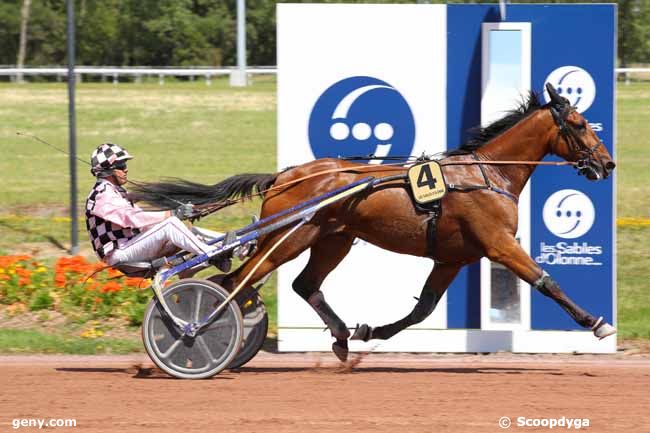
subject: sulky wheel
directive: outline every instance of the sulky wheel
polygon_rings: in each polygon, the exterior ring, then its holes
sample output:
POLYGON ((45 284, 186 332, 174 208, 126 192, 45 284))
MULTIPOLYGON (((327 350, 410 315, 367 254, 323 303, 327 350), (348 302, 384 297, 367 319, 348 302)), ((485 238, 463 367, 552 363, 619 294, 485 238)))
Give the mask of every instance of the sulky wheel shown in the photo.
MULTIPOLYGON (((200 330, 195 337, 185 336, 167 315, 158 300, 154 298, 149 304, 144 316, 142 331, 146 351, 157 366, 174 377, 189 379, 201 379, 213 376, 228 366, 236 356, 241 344, 244 331, 241 313, 236 301, 231 301, 225 309, 208 325, 200 330)), ((191 279, 183 279, 169 286, 163 293, 166 302, 173 315, 188 323, 201 321, 228 297, 228 292, 216 283, 207 280, 191 279)))
POLYGON ((263 346, 267 335, 268 327, 268 315, 265 306, 261 297, 258 293, 251 293, 245 289, 245 297, 237 296, 239 306, 243 315, 244 327, 244 340, 240 349, 236 356, 228 366, 229 369, 235 369, 241 367, 253 358, 263 346))

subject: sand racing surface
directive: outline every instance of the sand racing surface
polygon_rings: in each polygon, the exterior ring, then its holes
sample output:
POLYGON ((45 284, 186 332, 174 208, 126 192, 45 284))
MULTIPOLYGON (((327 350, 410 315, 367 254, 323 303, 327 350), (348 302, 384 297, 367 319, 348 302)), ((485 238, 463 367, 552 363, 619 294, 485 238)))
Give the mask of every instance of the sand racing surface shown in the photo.
POLYGON ((351 364, 343 368, 331 354, 275 354, 263 352, 238 372, 225 371, 209 380, 195 381, 173 379, 154 369, 144 355, 122 356, 0 356, 0 431, 38 431, 39 427, 24 427, 14 430, 12 423, 14 419, 75 419, 77 426, 73 428, 57 427, 42 428, 47 431, 104 432, 333 432, 505 432, 499 425, 501 417, 510 417, 511 426, 506 431, 574 431, 578 425, 572 420, 579 419, 582 430, 597 432, 650 432, 650 357, 646 355, 627 357, 616 355, 493 355, 373 354, 360 359, 353 355, 351 364), (573 421, 572 427, 529 427, 516 425, 520 416, 541 424, 543 418, 573 421))

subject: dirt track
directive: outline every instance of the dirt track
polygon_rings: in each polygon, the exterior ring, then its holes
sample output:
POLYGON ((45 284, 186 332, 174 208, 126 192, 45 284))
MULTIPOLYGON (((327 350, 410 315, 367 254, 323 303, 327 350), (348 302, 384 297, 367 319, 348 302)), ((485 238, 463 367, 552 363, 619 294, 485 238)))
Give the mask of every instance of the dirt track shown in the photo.
MULTIPOLYGON (((51 428, 47 431, 103 432, 107 431, 134 432, 339 432, 499 432, 498 420, 504 416, 511 417, 513 424, 508 431, 549 431, 549 428, 517 427, 517 417, 540 418, 589 418, 589 432, 650 432, 649 390, 650 380, 650 357, 592 356, 442 355, 370 355, 353 368, 341 368, 330 354, 278 354, 260 353, 247 367, 237 372, 226 372, 206 381, 185 381, 172 379, 151 369, 134 367, 139 364, 152 365, 144 357, 0 356, 0 431, 13 431, 12 420, 19 418, 75 418, 77 428, 51 428)), ((19 430, 36 431, 39 427, 24 427, 19 430)), ((566 427, 556 427, 552 431, 567 431, 566 427)))

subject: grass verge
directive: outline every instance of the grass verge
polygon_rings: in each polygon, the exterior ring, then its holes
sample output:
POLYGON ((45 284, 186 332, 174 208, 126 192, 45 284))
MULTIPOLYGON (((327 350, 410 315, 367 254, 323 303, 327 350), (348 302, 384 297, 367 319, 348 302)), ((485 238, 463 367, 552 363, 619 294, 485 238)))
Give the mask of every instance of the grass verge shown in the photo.
POLYGON ((81 354, 85 355, 104 354, 125 354, 137 352, 143 352, 142 342, 138 339, 126 339, 100 338, 92 339, 47 333, 38 330, 22 329, 0 329, 0 353, 23 354, 35 353, 58 354, 81 354))

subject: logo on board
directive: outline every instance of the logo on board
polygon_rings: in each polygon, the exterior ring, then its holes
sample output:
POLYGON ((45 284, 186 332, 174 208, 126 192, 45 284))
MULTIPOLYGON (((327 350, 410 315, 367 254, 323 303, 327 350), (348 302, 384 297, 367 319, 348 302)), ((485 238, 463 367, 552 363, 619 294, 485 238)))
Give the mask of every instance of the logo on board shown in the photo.
POLYGON ((543 220, 548 230, 556 236, 567 239, 571 239, 579 237, 587 233, 591 228, 595 219, 595 209, 593 204, 589 197, 583 193, 579 191, 571 189, 563 189, 552 194, 546 201, 543 208, 543 220))
MULTIPOLYGON (((576 239, 588 233, 595 222, 595 208, 591 200, 586 194, 574 189, 564 189, 555 192, 548 197, 544 205, 542 213, 545 226, 553 235, 565 239, 576 239)), ((603 265, 597 259, 603 252, 603 247, 599 245, 592 245, 587 242, 573 242, 561 241, 556 243, 541 242, 539 249, 540 253, 535 259, 537 263, 552 265, 574 265, 597 266, 603 265)))
MULTIPOLYGON (((315 103, 310 115, 308 130, 309 141, 313 154, 317 158, 347 156, 366 156, 371 154, 381 158, 396 156, 410 155, 414 147, 415 135, 415 124, 412 112, 406 100, 398 90, 387 82, 368 76, 355 76, 338 81, 325 90, 315 103)), ((370 162, 382 163, 381 159, 370 162)))
MULTIPOLYGON (((552 84, 560 95, 569 100, 572 106, 575 106, 578 112, 582 113, 589 109, 594 101, 596 94, 596 85, 591 75, 586 70, 576 66, 563 66, 552 71, 547 77, 544 83, 544 88, 548 82, 552 84)), ((550 102, 550 98, 547 91, 543 91, 546 102, 550 102)))

